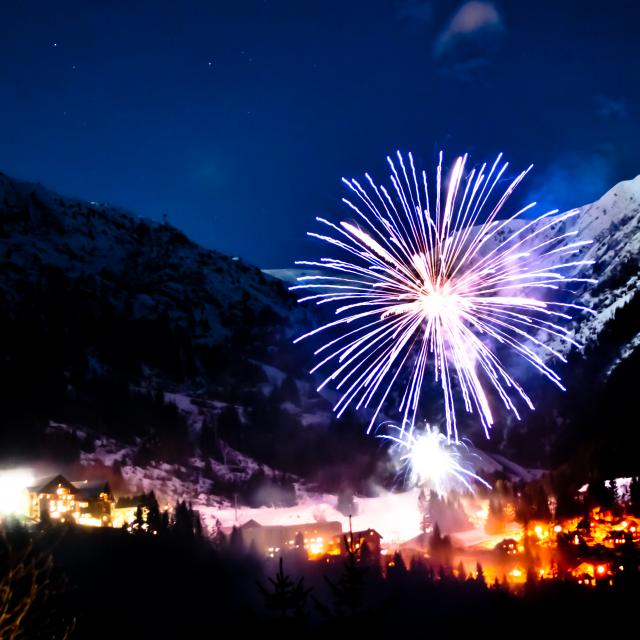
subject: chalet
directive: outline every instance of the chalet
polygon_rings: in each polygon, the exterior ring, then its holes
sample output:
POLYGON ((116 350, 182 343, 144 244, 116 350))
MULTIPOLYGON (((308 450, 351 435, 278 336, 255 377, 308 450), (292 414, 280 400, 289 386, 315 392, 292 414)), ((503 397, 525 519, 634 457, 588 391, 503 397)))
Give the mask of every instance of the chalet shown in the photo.
MULTIPOLYGON (((143 522, 147 522, 149 512, 155 497, 151 494, 142 494, 131 496, 125 496, 119 497, 114 506, 113 511, 113 526, 117 528, 126 527, 134 522, 137 516, 138 509, 141 509, 143 522)), ((157 501, 155 503, 157 508, 157 501)))
POLYGON ((107 481, 91 481, 83 480, 71 482, 76 490, 76 494, 79 506, 79 516, 78 523, 96 526, 112 526, 112 511, 114 503, 114 496, 107 481))
POLYGON ((382 536, 375 530, 370 528, 362 531, 350 532, 343 535, 335 536, 332 541, 332 551, 345 556, 350 548, 361 558, 367 555, 370 560, 379 560, 381 553, 381 542, 382 536))
POLYGON ((264 526, 254 520, 250 520, 240 527, 245 545, 256 549, 259 554, 269 557, 274 557, 286 551, 303 550, 309 558, 313 559, 321 556, 328 552, 330 541, 337 535, 341 535, 342 529, 341 523, 336 521, 307 523, 292 525, 272 525, 264 526))
POLYGON ((37 522, 46 519, 59 522, 66 522, 92 526, 111 526, 112 522, 111 517, 114 498, 107 481, 70 481, 64 476, 59 474, 41 480, 27 489, 28 495, 28 516, 37 522))
POLYGON ((610 563, 599 558, 585 560, 573 569, 572 573, 579 583, 588 586, 593 586, 599 580, 607 579, 611 574, 611 568, 610 563))

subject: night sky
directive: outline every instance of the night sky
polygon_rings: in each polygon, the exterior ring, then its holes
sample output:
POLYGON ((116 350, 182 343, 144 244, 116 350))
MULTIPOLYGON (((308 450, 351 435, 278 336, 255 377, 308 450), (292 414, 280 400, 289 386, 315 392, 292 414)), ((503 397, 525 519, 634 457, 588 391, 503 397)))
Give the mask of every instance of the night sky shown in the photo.
POLYGON ((523 192, 551 207, 567 208, 593 200, 616 182, 640 174, 640 3, 581 1, 446 2, 441 0, 275 1, 4 0, 0 6, 0 172, 40 183, 65 194, 122 206, 135 213, 158 219, 164 214, 194 240, 265 267, 286 267, 310 254, 304 233, 315 226, 314 217, 342 212, 340 176, 370 172, 379 179, 387 176, 384 157, 396 149, 409 150, 430 168, 440 147, 450 156, 468 150, 479 163, 504 150, 515 170, 536 163, 523 192))

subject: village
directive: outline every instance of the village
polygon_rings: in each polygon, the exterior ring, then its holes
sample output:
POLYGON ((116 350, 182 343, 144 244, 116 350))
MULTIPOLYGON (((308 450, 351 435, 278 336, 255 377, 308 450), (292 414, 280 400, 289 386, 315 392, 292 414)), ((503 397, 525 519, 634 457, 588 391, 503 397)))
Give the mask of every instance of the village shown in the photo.
POLYGON ((230 541, 234 546, 265 560, 293 557, 314 562, 334 563, 351 554, 361 563, 378 568, 385 575, 399 565, 409 568, 421 564, 434 568, 447 566, 450 575, 463 578, 481 575, 489 583, 501 583, 515 589, 531 580, 568 580, 585 587, 612 583, 617 577, 637 570, 640 553, 640 519, 631 515, 624 505, 618 504, 606 509, 600 506, 590 507, 581 517, 565 518, 531 519, 524 523, 515 521, 513 504, 507 503, 502 508, 502 519, 499 526, 485 513, 475 529, 442 535, 438 522, 423 522, 422 533, 408 540, 387 540, 374 528, 352 531, 350 517, 348 531, 339 520, 304 522, 290 524, 262 523, 253 518, 223 528, 219 520, 216 531, 203 531, 198 512, 185 503, 159 505, 153 492, 116 497, 107 481, 70 480, 60 473, 40 480, 23 489, 21 501, 13 501, 13 513, 35 526, 72 526, 121 530, 125 533, 157 535, 176 522, 180 511, 185 511, 196 535, 230 541))

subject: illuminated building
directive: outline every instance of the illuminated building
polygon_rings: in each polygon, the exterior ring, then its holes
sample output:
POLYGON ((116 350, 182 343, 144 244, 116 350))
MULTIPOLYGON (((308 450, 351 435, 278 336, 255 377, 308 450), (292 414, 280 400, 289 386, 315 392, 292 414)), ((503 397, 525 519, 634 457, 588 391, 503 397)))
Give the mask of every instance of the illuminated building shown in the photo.
POLYGON ((64 523, 65 522, 91 526, 112 526, 112 511, 114 499, 107 481, 70 481, 60 474, 40 481, 27 489, 28 495, 28 516, 35 521, 47 520, 64 523))
POLYGON ((348 546, 359 555, 368 554, 370 559, 379 559, 381 552, 381 543, 382 537, 375 529, 367 529, 367 530, 348 533, 334 537, 331 544, 331 548, 330 552, 338 553, 344 556, 348 551, 348 546))
POLYGON ((280 526, 276 525, 264 526, 254 520, 250 520, 240 527, 245 545, 254 548, 259 554, 269 557, 276 557, 287 551, 302 550, 311 559, 316 559, 329 552, 330 542, 336 535, 341 535, 342 529, 341 523, 336 521, 311 523, 280 526))
POLYGON ((608 579, 611 574, 610 564, 600 559, 594 559, 592 560, 585 560, 575 567, 572 572, 578 583, 587 586, 594 586, 597 581, 608 579))
POLYGON ((499 543, 495 546, 495 550, 500 553, 506 555, 514 555, 518 554, 519 550, 519 546, 516 540, 512 538, 506 538, 499 543))
POLYGON ((142 512, 142 519, 145 524, 148 517, 150 505, 150 500, 148 494, 139 494, 141 495, 119 497, 114 505, 112 519, 114 529, 124 527, 132 524, 136 518, 139 507, 142 512))

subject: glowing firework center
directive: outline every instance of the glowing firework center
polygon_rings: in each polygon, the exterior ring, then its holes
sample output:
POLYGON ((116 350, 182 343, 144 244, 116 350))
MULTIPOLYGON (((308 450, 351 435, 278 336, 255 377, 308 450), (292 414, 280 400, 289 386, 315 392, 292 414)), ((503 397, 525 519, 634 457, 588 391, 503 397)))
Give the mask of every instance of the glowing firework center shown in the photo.
POLYGON ((392 457, 398 459, 405 476, 411 485, 430 489, 442 497, 452 490, 461 491, 473 491, 473 482, 476 481, 490 488, 484 480, 473 472, 473 460, 464 444, 451 442, 437 429, 427 425, 425 429, 419 431, 414 429, 406 430, 392 426, 380 438, 391 442, 392 457))
POLYGON ((452 468, 455 464, 450 452, 440 443, 438 437, 432 437, 430 433, 417 439, 414 446, 410 448, 407 458, 410 463, 414 483, 418 485, 431 484, 438 493, 444 493, 444 484, 448 478, 452 468))

